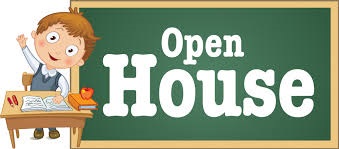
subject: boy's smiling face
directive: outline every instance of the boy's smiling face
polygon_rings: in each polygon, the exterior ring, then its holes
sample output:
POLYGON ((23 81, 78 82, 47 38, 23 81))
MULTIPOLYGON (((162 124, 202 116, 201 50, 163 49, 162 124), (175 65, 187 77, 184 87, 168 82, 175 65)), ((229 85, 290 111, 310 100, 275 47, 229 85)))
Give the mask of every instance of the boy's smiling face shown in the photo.
POLYGON ((46 65, 48 69, 62 69, 69 68, 75 65, 81 66, 85 63, 82 58, 85 53, 85 45, 84 38, 80 37, 74 37, 68 33, 66 29, 63 25, 58 23, 51 26, 45 31, 39 34, 34 31, 32 33, 32 37, 34 40, 35 47, 38 55, 40 58, 46 65))

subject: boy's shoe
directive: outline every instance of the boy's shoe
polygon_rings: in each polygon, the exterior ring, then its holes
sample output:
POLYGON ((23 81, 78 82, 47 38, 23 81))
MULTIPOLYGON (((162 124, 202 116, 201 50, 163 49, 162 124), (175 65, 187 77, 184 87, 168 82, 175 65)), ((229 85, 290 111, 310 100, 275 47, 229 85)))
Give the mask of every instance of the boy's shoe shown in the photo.
POLYGON ((39 139, 43 138, 44 134, 44 131, 42 130, 35 129, 34 132, 34 137, 35 139, 39 139))
POLYGON ((60 137, 59 131, 57 130, 53 130, 49 131, 49 137, 52 139, 56 139, 60 137))

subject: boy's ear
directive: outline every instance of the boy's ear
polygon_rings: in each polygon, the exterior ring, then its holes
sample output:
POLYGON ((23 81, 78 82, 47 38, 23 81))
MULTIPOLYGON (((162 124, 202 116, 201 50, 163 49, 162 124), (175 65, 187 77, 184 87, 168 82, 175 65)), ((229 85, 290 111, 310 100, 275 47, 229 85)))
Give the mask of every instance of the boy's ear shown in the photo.
POLYGON ((84 60, 82 59, 78 61, 80 62, 77 63, 78 66, 80 66, 84 65, 84 60))
POLYGON ((35 39, 37 35, 36 33, 37 32, 33 30, 31 33, 32 38, 35 39))

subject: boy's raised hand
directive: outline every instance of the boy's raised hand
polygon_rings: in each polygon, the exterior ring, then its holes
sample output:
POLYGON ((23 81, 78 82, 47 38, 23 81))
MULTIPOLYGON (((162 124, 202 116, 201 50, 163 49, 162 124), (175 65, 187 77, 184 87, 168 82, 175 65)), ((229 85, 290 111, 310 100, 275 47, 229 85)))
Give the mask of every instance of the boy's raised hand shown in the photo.
POLYGON ((25 34, 22 34, 18 36, 16 40, 17 40, 19 44, 22 49, 26 47, 26 42, 27 38, 23 35, 25 34))

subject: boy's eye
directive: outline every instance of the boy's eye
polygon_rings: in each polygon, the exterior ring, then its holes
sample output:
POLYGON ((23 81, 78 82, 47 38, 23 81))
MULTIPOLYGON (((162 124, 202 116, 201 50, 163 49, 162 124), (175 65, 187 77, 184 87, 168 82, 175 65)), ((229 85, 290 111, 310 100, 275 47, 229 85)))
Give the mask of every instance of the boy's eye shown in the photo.
POLYGON ((77 54, 78 50, 77 46, 73 45, 71 45, 67 47, 65 53, 66 51, 66 55, 69 56, 75 56, 73 55, 77 54))
POLYGON ((51 33, 47 34, 46 38, 49 43, 56 43, 59 39, 59 34, 56 32, 49 32, 51 33))

